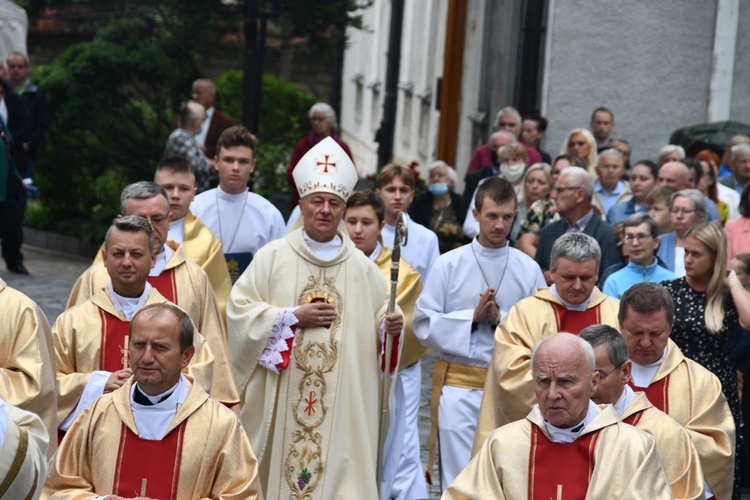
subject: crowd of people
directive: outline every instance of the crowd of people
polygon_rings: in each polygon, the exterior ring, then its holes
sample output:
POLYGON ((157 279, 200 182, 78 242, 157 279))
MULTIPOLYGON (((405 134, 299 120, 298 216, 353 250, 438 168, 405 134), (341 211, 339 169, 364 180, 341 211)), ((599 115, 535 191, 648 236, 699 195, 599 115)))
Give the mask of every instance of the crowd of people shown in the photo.
POLYGON ((109 229, 97 258, 75 283, 65 310, 52 326, 31 300, 0 281, 0 300, 13 313, 1 316, 0 450, 13 461, 0 460, 0 495, 22 498, 337 498, 424 499, 434 486, 447 498, 739 498, 743 464, 743 379, 750 349, 750 239, 744 234, 750 218, 750 137, 735 136, 724 151, 702 150, 689 159, 681 147, 667 144, 656 159, 631 160, 629 141, 613 138, 614 114, 604 107, 593 110, 590 129, 571 129, 557 157, 539 148, 548 124, 540 115, 523 118, 512 106, 499 110, 489 142, 473 152, 461 196, 454 167, 437 161, 424 171, 428 189, 419 193, 413 170, 393 162, 379 170, 372 190, 362 190, 351 152, 337 132, 335 111, 323 102, 310 109, 311 132, 298 142, 287 171, 297 196, 292 217, 286 222, 277 208, 248 188, 256 164, 257 138, 214 108, 215 89, 210 80, 199 79, 151 179, 132 183, 122 190, 120 214, 109 229), (437 354, 430 397, 431 429, 429 442, 420 442, 417 419, 422 389, 422 357, 437 354), (419 458, 422 446, 429 448, 427 465, 419 458), (437 459, 439 478, 430 474, 437 459))

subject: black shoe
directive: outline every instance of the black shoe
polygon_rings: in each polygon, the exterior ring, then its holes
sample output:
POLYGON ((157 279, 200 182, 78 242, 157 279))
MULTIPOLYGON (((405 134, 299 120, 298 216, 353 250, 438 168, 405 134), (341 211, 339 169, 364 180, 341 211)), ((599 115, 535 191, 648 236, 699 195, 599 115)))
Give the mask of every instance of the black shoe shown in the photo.
POLYGON ((29 271, 27 270, 22 262, 20 262, 14 265, 8 265, 8 270, 13 273, 18 274, 25 275, 29 275, 29 271))

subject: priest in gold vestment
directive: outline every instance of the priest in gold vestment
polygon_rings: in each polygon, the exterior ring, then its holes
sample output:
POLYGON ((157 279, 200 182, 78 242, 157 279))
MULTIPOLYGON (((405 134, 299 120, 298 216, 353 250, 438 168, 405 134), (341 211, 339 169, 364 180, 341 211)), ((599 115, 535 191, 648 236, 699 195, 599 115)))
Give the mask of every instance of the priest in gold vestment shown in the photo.
POLYGON ((131 323, 128 351, 134 374, 120 388, 97 399, 76 420, 62 442, 51 466, 44 493, 47 498, 58 499, 95 498, 102 495, 114 499, 140 497, 176 500, 204 498, 215 498, 240 500, 262 498, 257 473, 257 462, 237 417, 233 412, 214 400, 191 378, 181 373, 187 366, 193 353, 194 325, 185 312, 172 304, 157 304, 140 309, 131 323))
POLYGON ((531 352, 536 343, 550 334, 563 331, 577 334, 585 327, 594 324, 617 325, 618 301, 603 294, 596 287, 601 250, 595 239, 583 233, 567 233, 559 238, 553 245, 551 256, 551 269, 556 283, 550 288, 540 288, 531 296, 514 305, 495 331, 495 346, 485 384, 474 443, 473 453, 477 452, 491 431, 508 423, 524 418, 532 408, 534 401, 530 368, 531 352))
POLYGON ((34 413, 16 407, 0 398, 0 498, 6 499, 36 499, 40 498, 47 469, 47 451, 50 438, 41 419, 34 413))
POLYGON ((0 397, 15 407, 38 414, 48 431, 50 440, 49 449, 50 457, 56 448, 57 418, 54 351, 50 326, 43 312, 30 298, 9 286, 0 278, 0 302, 3 311, 0 315, 0 397))
POLYGON ((526 498, 647 499, 669 499, 673 498, 655 446, 653 437, 629 425, 622 423, 611 406, 597 406, 589 399, 594 393, 599 382, 599 373, 595 369, 594 355, 590 345, 578 337, 565 333, 558 333, 546 338, 536 347, 532 360, 533 389, 537 402, 525 419, 510 423, 492 432, 468 465, 445 492, 442 499, 522 499, 526 498))
POLYGON ((685 357, 679 348, 669 337, 674 321, 674 306, 671 296, 664 287, 651 283, 641 283, 635 285, 623 294, 620 305, 619 318, 620 330, 627 344, 629 358, 632 362, 632 374, 631 387, 636 391, 643 391, 653 405, 668 414, 688 431, 699 456, 706 484, 706 497, 727 500, 733 498, 733 491, 735 460, 735 427, 732 415, 723 393, 720 381, 714 374, 699 364, 685 357))
MULTIPOLYGON (((149 272, 148 281, 168 300, 178 305, 188 313, 209 345, 214 356, 213 377, 214 383, 211 396, 230 406, 237 404, 238 396, 232 381, 227 351, 225 323, 216 301, 212 286, 203 270, 188 258, 181 244, 167 240, 171 217, 170 202, 164 189, 152 182, 143 181, 125 186, 121 196, 121 210, 124 215, 138 215, 150 221, 153 230, 156 253, 156 260, 149 272)), ((78 278, 68 299, 68 307, 82 303, 111 281, 107 271, 100 263, 95 263, 78 278)))
POLYGON ((593 325, 581 331, 579 336, 591 344, 594 350, 597 371, 600 375, 600 380, 592 400, 598 404, 611 404, 623 422, 630 424, 652 435, 673 494, 676 499, 705 499, 704 479, 698 455, 688 432, 678 423, 659 409, 654 407, 643 392, 634 392, 628 384, 631 379, 632 363, 628 358, 626 342, 617 330, 607 325, 593 325))
POLYGON ((387 286, 378 268, 354 246, 342 222, 346 201, 357 180, 357 173, 348 156, 333 139, 326 138, 310 150, 295 167, 294 176, 301 199, 301 216, 285 237, 268 243, 257 253, 232 290, 226 312, 234 378, 240 393, 240 417, 258 459, 261 481, 266 497, 318 499, 341 498, 378 499, 376 472, 378 441, 379 383, 385 334, 394 336, 391 370, 396 367, 403 320, 401 313, 387 314, 387 286))

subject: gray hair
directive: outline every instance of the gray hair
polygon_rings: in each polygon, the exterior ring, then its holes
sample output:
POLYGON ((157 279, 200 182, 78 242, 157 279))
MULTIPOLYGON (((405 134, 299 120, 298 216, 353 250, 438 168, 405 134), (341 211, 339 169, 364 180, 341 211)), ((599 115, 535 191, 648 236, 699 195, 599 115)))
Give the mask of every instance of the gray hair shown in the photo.
POLYGON ((573 183, 581 187, 584 191, 589 202, 594 197, 595 188, 594 181, 591 175, 583 168, 575 166, 570 166, 565 168, 560 172, 559 179, 567 175, 571 176, 573 183))
POLYGON ((750 155, 750 144, 741 143, 734 146, 730 149, 731 153, 730 158, 732 161, 736 160, 739 155, 743 154, 750 155))
POLYGON ((593 237, 581 232, 565 233, 557 239, 553 245, 550 256, 550 269, 556 270, 560 258, 565 258, 577 263, 581 263, 593 259, 595 260, 597 271, 599 268, 601 257, 601 249, 598 243, 593 237))
POLYGON ((155 245, 152 227, 148 220, 140 216, 132 215, 125 215, 113 220, 112 224, 108 229, 105 235, 104 246, 107 250, 111 233, 115 230, 118 230, 126 232, 137 232, 141 231, 145 232, 148 238, 149 247, 149 251, 153 252, 155 245))
POLYGON ((192 85, 194 87, 197 85, 202 85, 206 87, 206 89, 210 94, 215 95, 216 93, 216 89, 215 85, 211 79, 205 78, 201 78, 195 80, 192 85))
POLYGON ((19 56, 23 58, 27 67, 30 66, 30 61, 28 55, 20 51, 13 51, 8 54, 8 55, 5 62, 9 62, 10 57, 19 56))
POLYGON ((636 227, 644 223, 648 224, 650 234, 653 238, 659 236, 659 227, 657 222, 646 212, 638 212, 628 217, 623 223, 623 229, 630 227, 636 227))
POLYGON ((455 184, 457 179, 457 175, 453 167, 449 165, 444 161, 440 160, 437 160, 430 165, 426 170, 425 174, 429 179, 429 175, 432 170, 439 167, 445 167, 449 180, 455 184))
POLYGON ((535 358, 540 347, 547 343, 552 341, 555 342, 562 338, 568 339, 576 344, 580 349, 587 372, 592 373, 594 372, 596 368, 595 355, 592 347, 589 343, 578 336, 567 332, 559 332, 546 337, 536 343, 533 348, 530 362, 532 375, 534 374, 535 366, 535 358))
POLYGON ((597 324, 585 328, 579 333, 578 337, 587 342, 594 348, 600 345, 605 345, 610 359, 614 366, 618 367, 628 360, 628 355, 627 346, 623 336, 614 328, 608 325, 602 324, 597 324))
POLYGON ((317 102, 310 108, 309 113, 309 117, 312 121, 313 114, 317 112, 321 112, 325 114, 327 118, 331 121, 333 129, 337 129, 337 119, 335 110, 328 104, 323 102, 317 102))
POLYGON ((672 194, 670 198, 670 210, 676 197, 684 197, 689 198, 692 202, 697 215, 701 218, 698 222, 706 222, 706 204, 704 195, 698 189, 683 189, 672 194))
POLYGON ((622 154, 619 150, 613 148, 609 148, 601 152, 598 157, 597 164, 601 166, 603 156, 615 156, 619 159, 621 163, 624 163, 624 158, 622 154))
POLYGON ((150 181, 140 181, 126 186, 121 193, 121 212, 123 215, 127 215, 127 200, 131 198, 136 199, 149 199, 160 195, 164 198, 167 214, 170 212, 170 205, 168 197, 165 190, 162 187, 155 183, 150 181))
POLYGON ((500 120, 501 116, 507 114, 511 114, 516 116, 520 125, 522 122, 522 118, 518 110, 511 106, 507 106, 498 111, 495 117, 494 126, 497 127, 500 120))
POLYGON ((200 117, 201 115, 205 113, 205 107, 199 103, 192 100, 189 100, 180 110, 181 117, 180 118, 180 124, 183 129, 190 126, 195 119, 200 117))
POLYGON ((669 154, 677 151, 680 155, 680 160, 686 157, 685 149, 682 146, 669 144, 660 149, 658 156, 657 164, 661 165, 665 157, 669 154))

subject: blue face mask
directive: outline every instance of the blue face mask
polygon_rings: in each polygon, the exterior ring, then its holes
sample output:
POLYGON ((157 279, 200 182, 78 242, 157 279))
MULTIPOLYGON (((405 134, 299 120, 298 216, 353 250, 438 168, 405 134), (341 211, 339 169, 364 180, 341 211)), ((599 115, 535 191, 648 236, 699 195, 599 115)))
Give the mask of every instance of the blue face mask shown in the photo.
POLYGON ((428 189, 435 197, 439 197, 447 193, 449 189, 447 183, 437 183, 429 185, 428 189))

